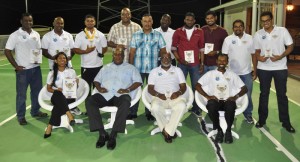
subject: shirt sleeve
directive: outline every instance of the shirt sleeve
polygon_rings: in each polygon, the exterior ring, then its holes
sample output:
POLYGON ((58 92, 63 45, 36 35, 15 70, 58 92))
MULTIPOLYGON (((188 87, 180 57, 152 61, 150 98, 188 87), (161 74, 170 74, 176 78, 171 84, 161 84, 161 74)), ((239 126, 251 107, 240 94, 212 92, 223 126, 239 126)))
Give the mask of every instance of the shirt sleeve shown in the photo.
POLYGON ((226 38, 225 39, 222 46, 222 53, 225 54, 229 54, 229 48, 228 41, 228 37, 226 38))
POLYGON ((113 25, 110 30, 107 36, 107 41, 111 41, 115 43, 116 43, 115 36, 115 25, 113 25))
POLYGON ((256 32, 253 39, 254 47, 254 49, 261 49, 260 42, 259 44, 260 40, 259 42, 259 36, 258 32, 256 32))
POLYGON ((198 43, 199 49, 200 49, 199 52, 203 47, 204 49, 204 31, 203 30, 199 30, 200 35, 200 39, 198 43))
POLYGON ((16 45, 16 38, 15 34, 11 34, 8 39, 6 44, 5 48, 9 50, 14 50, 16 45))
POLYGON ((133 83, 137 82, 142 83, 142 79, 140 74, 137 68, 132 65, 131 64, 132 70, 132 77, 133 83))
POLYGON ((290 34, 286 28, 283 28, 284 30, 283 34, 284 32, 284 44, 287 46, 293 44, 293 40, 290 34))
POLYGON ((177 67, 176 66, 176 70, 178 77, 180 85, 182 83, 186 83, 186 80, 184 75, 181 69, 177 67))
POLYGON ((102 82, 103 75, 103 71, 107 69, 105 68, 108 66, 106 66, 102 68, 101 69, 98 73, 94 79, 94 82, 97 82, 101 84, 102 82))
POLYGON ((102 32, 100 35, 100 43, 102 48, 108 47, 107 46, 107 40, 104 34, 102 32))
POLYGON ((50 71, 48 74, 46 83, 49 85, 51 85, 53 81, 53 71, 50 71))
POLYGON ((179 33, 178 32, 180 31, 176 30, 173 35, 172 40, 171 50, 177 50, 177 47, 179 43, 179 33))
POLYGON ((160 49, 166 47, 166 43, 161 33, 157 32, 159 33, 159 47, 160 49))
POLYGON ((132 36, 131 42, 130 43, 130 47, 133 48, 137 48, 136 37, 137 37, 137 33, 134 33, 132 36))
POLYGON ((80 48, 81 44, 80 35, 80 33, 78 33, 75 38, 74 47, 75 48, 80 48))
POLYGON ((72 35, 70 33, 69 36, 69 48, 72 49, 74 48, 74 40, 72 35))
POLYGON ((47 34, 43 36, 42 41, 42 48, 44 49, 48 49, 49 47, 49 38, 47 34))
POLYGON ((147 82, 148 80, 148 85, 155 85, 155 78, 154 80, 155 76, 153 76, 157 73, 155 72, 156 70, 155 69, 157 68, 153 69, 152 69, 149 74, 148 78, 147 82))

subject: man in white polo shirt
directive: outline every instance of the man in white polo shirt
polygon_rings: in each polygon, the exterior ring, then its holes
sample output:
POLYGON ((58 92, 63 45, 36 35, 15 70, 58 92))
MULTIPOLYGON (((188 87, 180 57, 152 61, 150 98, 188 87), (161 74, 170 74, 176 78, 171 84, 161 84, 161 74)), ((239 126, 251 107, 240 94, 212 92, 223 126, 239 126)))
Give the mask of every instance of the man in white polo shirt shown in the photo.
POLYGON ((270 12, 263 12, 260 17, 263 28, 255 33, 254 38, 254 42, 255 52, 258 62, 257 69, 257 73, 260 83, 260 92, 259 105, 258 109, 259 119, 255 127, 260 128, 267 123, 266 122, 268 115, 268 106, 270 89, 272 78, 274 78, 279 114, 279 119, 283 126, 287 131, 291 133, 295 133, 295 129, 291 126, 290 119, 288 109, 288 99, 286 95, 287 87, 286 89, 288 73, 287 66, 287 60, 286 56, 292 52, 293 48, 293 41, 291 36, 286 28, 274 25, 273 20, 273 14, 270 12))
MULTIPOLYGON (((171 54, 172 62, 170 63, 174 66, 176 66, 176 61, 174 56, 171 50, 172 40, 173 35, 175 31, 175 30, 169 27, 171 23, 171 16, 168 14, 163 14, 160 21, 160 27, 153 29, 161 33, 166 43, 166 51, 171 54)), ((159 59, 159 64, 157 65, 160 65, 160 61, 159 59)))
POLYGON ((32 15, 28 13, 23 13, 21 19, 22 27, 10 35, 6 44, 5 50, 5 54, 7 58, 11 64, 15 69, 16 75, 16 90, 17 94, 16 99, 16 108, 18 121, 20 125, 26 125, 27 123, 25 118, 26 108, 26 100, 28 84, 30 87, 31 93, 31 116, 36 117, 47 117, 47 114, 40 111, 40 106, 38 102, 38 95, 42 87, 42 78, 41 71, 39 63, 31 62, 36 52, 41 55, 40 49, 41 47, 40 36, 37 32, 32 29, 33 21, 32 15), (15 59, 12 54, 12 50, 16 51, 15 52, 15 59))
POLYGON ((82 31, 76 35, 74 47, 74 52, 77 54, 81 55, 81 75, 84 80, 88 83, 90 88, 93 84, 94 79, 97 74, 100 70, 103 65, 103 60, 104 54, 107 50, 107 41, 104 34, 96 29, 94 26, 96 25, 96 20, 94 16, 92 15, 86 15, 84 23, 85 23, 86 28, 82 31))
POLYGON ((250 124, 254 123, 253 122, 252 114, 253 106, 251 95, 252 94, 253 80, 255 80, 257 76, 256 75, 256 70, 257 62, 253 45, 253 41, 252 36, 249 35, 244 32, 244 22, 241 20, 235 20, 233 23, 233 34, 226 37, 223 44, 222 49, 222 53, 224 54, 228 54, 229 58, 229 69, 236 73, 239 76, 246 86, 248 90, 247 94, 249 102, 248 106, 244 112, 243 113, 246 121, 250 124), (251 74, 252 70, 251 65, 251 61, 252 59, 253 69, 253 75, 251 74))
POLYGON ((171 55, 168 53, 163 53, 161 59, 161 64, 159 67, 155 68, 150 72, 148 82, 148 93, 154 96, 151 104, 152 105, 150 110, 152 115, 156 118, 157 123, 163 135, 166 142, 171 143, 173 138, 176 138, 177 136, 175 132, 180 121, 185 112, 187 112, 186 105, 186 99, 182 97, 186 90, 186 83, 184 75, 180 68, 171 65, 171 55), (171 120, 167 120, 165 116, 165 109, 171 109, 172 113, 170 119, 171 120))
POLYGON ((225 119, 227 124, 227 128, 225 134, 225 143, 232 143, 233 141, 231 130, 232 125, 234 120, 236 105, 236 100, 241 96, 247 93, 247 88, 238 75, 231 71, 226 69, 228 62, 228 55, 219 54, 217 58, 217 69, 209 71, 201 77, 196 85, 196 90, 203 96, 208 100, 206 107, 208 111, 208 115, 213 123, 213 130, 218 130, 215 140, 219 143, 223 142, 224 135, 219 122, 219 110, 225 111, 225 119))
POLYGON ((64 28, 64 19, 61 17, 56 17, 53 22, 54 29, 51 31, 45 34, 42 39, 42 45, 43 55, 48 58, 49 64, 49 69, 53 69, 53 64, 55 55, 60 52, 65 52, 68 57, 69 63, 68 61, 68 66, 72 68, 71 60, 73 52, 74 43, 73 36, 69 33, 63 30, 64 28))

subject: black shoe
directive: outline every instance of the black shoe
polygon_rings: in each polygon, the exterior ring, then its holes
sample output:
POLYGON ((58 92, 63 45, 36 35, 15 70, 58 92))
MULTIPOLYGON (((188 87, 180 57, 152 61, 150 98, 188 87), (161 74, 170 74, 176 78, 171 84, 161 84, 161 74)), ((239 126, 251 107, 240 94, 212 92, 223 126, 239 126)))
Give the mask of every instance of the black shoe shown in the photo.
POLYGON ((295 133, 295 129, 290 125, 292 124, 284 124, 283 122, 282 127, 284 127, 288 132, 293 133, 295 133))
POLYGON ((233 142, 233 139, 231 131, 226 131, 225 136, 225 143, 229 144, 233 142))
POLYGON ((127 119, 128 120, 132 120, 138 117, 137 116, 137 115, 128 114, 127 119))
POLYGON ((249 124, 253 124, 254 123, 253 119, 251 115, 247 115, 249 116, 245 116, 245 121, 249 124))
POLYGON ((173 136, 171 136, 172 139, 176 139, 178 136, 176 132, 175 133, 173 136))
POLYGON ((50 134, 44 134, 44 139, 49 138, 51 136, 51 132, 50 134))
POLYGON ((22 118, 18 120, 19 124, 22 125, 27 125, 28 124, 25 118, 22 118))
POLYGON ((70 125, 73 126, 75 125, 75 120, 73 119, 74 120, 70 120, 70 125))
POLYGON ((224 134, 222 130, 218 130, 218 132, 216 136, 215 141, 218 143, 223 143, 224 134))
POLYGON ((147 120, 150 121, 154 121, 156 119, 150 114, 146 114, 147 120))
POLYGON ((104 135, 100 135, 96 144, 96 148, 100 148, 104 146, 105 144, 105 142, 109 140, 109 136, 107 132, 106 131, 104 135))
POLYGON ((46 113, 44 113, 40 111, 39 112, 33 115, 32 116, 32 117, 36 117, 43 118, 48 116, 48 114, 46 113))
POLYGON ((162 134, 164 136, 165 142, 170 143, 172 143, 172 137, 164 130, 166 129, 163 129, 162 134))
POLYGON ((266 123, 262 123, 258 121, 255 126, 257 128, 262 128, 265 124, 266 123))
POLYGON ((107 149, 109 150, 113 150, 116 146, 116 138, 112 137, 113 138, 110 138, 107 144, 107 149))

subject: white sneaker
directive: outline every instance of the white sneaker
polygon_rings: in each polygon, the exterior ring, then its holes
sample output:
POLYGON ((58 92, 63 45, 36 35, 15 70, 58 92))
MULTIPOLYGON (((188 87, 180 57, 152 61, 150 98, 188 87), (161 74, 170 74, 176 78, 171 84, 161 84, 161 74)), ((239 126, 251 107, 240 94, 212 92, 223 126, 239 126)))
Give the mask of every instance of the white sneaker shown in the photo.
POLYGON ((75 115, 81 115, 82 113, 78 107, 76 107, 72 109, 71 108, 70 112, 75 115))

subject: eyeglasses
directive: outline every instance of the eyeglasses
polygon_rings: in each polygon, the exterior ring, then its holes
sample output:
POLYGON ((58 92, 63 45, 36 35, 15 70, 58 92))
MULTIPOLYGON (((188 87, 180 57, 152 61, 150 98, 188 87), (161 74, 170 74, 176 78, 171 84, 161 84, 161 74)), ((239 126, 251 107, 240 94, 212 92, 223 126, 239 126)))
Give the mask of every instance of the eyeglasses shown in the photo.
POLYGON ((262 23, 270 23, 272 19, 268 19, 266 20, 261 20, 262 23))

